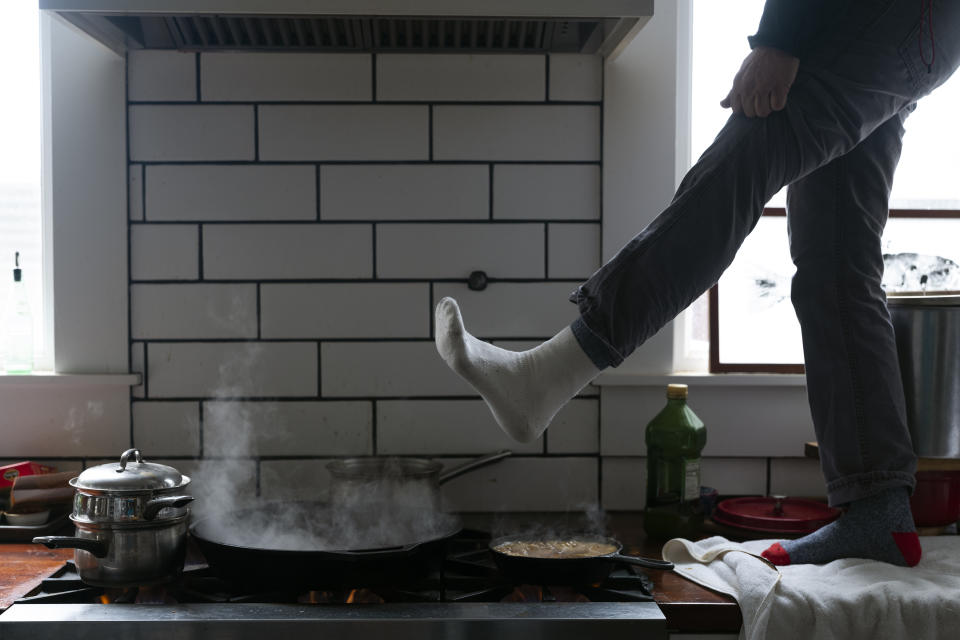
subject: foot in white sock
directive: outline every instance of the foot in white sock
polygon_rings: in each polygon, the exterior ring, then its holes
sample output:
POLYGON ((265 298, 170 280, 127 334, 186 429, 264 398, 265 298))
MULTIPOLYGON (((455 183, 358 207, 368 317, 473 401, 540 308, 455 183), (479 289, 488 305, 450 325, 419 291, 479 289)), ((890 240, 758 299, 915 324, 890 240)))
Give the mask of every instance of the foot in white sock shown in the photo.
POLYGON ((465 330, 459 307, 453 298, 444 298, 438 303, 435 314, 436 344, 439 353, 450 367, 475 388, 487 403, 498 423, 508 435, 521 442, 529 442, 539 437, 559 410, 600 372, 582 349, 569 327, 536 348, 522 352, 504 350, 477 339, 465 330))

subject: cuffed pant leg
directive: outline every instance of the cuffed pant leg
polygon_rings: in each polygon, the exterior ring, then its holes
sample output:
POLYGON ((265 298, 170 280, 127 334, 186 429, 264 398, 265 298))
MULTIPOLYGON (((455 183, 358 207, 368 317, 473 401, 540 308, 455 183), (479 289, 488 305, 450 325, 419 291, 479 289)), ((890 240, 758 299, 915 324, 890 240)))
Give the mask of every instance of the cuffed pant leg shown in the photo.
POLYGON ((913 487, 916 461, 906 423, 904 397, 893 329, 881 283, 884 266, 880 240, 887 219, 889 195, 901 149, 904 119, 913 108, 912 104, 879 127, 854 149, 792 184, 788 191, 787 209, 791 254, 797 270, 792 283, 792 298, 801 328, 806 368, 808 397, 821 455, 821 463, 831 504, 844 504, 896 486, 913 487))

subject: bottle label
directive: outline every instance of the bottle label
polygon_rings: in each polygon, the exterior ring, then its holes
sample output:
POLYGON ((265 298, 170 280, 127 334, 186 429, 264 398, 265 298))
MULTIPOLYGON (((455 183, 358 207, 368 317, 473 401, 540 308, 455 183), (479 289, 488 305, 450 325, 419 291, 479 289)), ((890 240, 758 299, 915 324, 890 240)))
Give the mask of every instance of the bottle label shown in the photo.
POLYGON ((684 459, 683 501, 698 500, 700 496, 700 459, 684 459))

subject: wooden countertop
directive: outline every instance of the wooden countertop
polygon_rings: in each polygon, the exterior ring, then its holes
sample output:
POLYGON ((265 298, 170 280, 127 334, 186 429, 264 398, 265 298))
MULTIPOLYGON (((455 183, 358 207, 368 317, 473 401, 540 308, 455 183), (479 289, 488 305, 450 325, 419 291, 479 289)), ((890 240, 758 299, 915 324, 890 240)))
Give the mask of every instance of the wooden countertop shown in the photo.
MULTIPOLYGON (((671 571, 645 570, 654 585, 654 598, 666 617, 668 629, 693 632, 738 632, 742 622, 740 610, 734 599, 703 587, 686 579, 671 571)), ((0 612, 10 606, 14 600, 24 595, 39 584, 42 579, 56 573, 73 554, 71 549, 50 550, 40 545, 28 544, 0 544, 0 612)), ((642 514, 638 512, 614 512, 609 514, 609 525, 614 536, 622 542, 626 553, 660 558, 661 544, 647 540, 642 525, 642 514)), ((557 514, 526 514, 518 516, 521 521, 540 521, 544 518, 554 518, 557 514)), ((470 523, 481 517, 489 525, 489 515, 470 514, 464 518, 468 526, 479 526, 480 522, 470 523)), ((494 517, 501 523, 504 519, 503 514, 494 517)))

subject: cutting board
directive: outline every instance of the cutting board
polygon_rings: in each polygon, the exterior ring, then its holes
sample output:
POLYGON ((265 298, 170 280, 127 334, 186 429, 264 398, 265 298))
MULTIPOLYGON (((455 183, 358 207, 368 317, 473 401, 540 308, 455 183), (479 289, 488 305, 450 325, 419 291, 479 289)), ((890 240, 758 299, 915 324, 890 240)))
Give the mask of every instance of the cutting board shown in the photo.
POLYGON ((73 555, 73 549, 48 549, 40 545, 30 544, 0 544, 0 611, 7 609, 16 599, 23 596, 40 584, 43 579, 56 573, 73 555))

